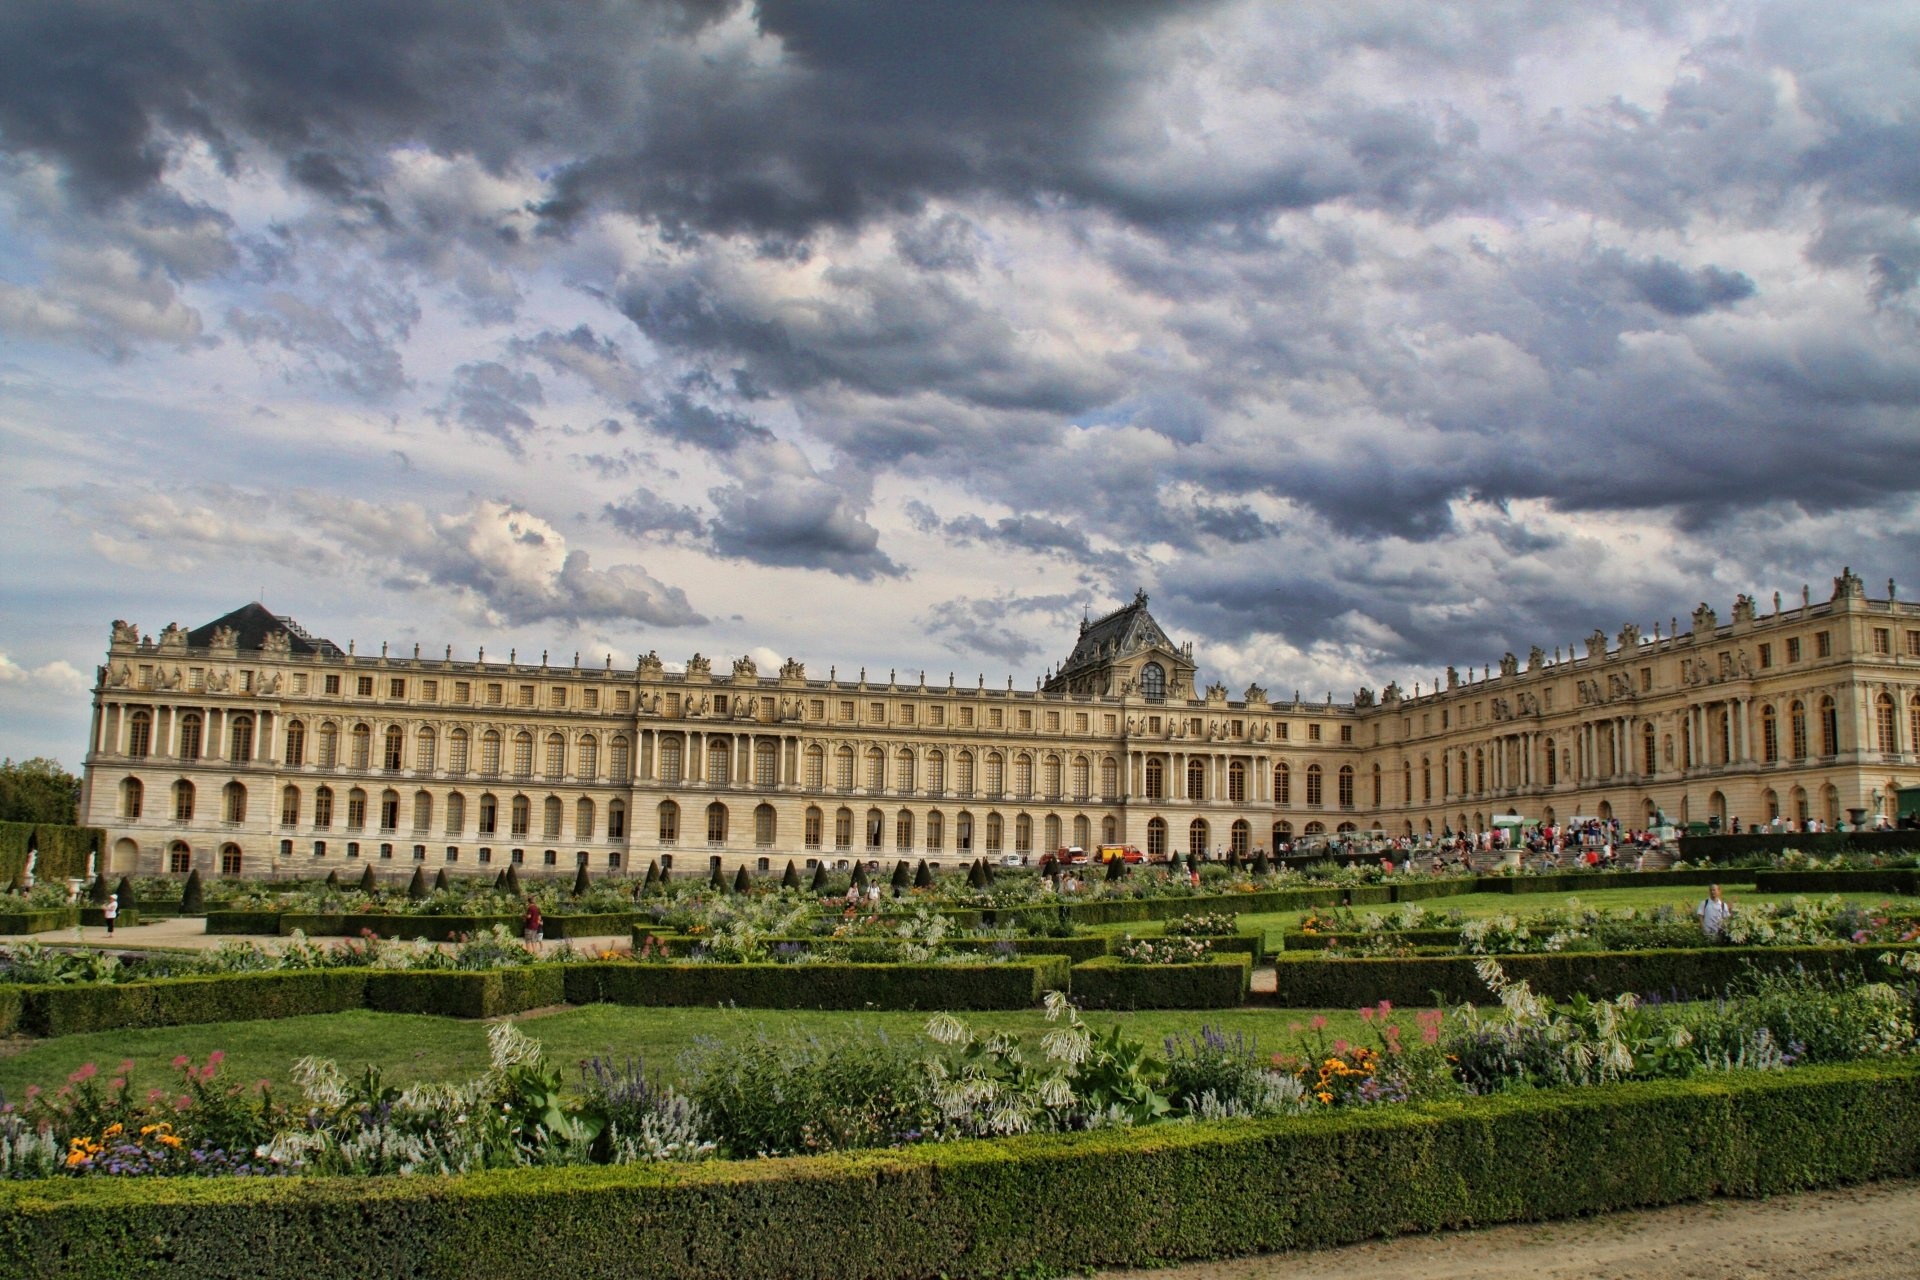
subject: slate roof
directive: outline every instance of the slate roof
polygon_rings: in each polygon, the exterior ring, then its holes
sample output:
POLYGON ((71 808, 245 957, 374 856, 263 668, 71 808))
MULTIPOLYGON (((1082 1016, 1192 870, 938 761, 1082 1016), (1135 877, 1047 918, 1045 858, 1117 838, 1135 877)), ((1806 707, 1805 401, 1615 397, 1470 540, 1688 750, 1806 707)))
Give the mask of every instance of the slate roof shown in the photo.
POLYGON ((1141 590, 1130 603, 1111 613, 1084 625, 1074 649, 1056 672, 1056 679, 1070 677, 1080 671, 1110 663, 1115 660, 1151 647, 1177 652, 1177 648, 1147 610, 1148 596, 1141 590))
POLYGON ((241 652, 258 651, 268 634, 278 631, 288 632, 291 653, 329 657, 343 657, 345 652, 329 640, 312 636, 293 619, 275 615, 258 602, 252 602, 189 632, 187 642, 192 647, 208 647, 216 628, 227 627, 234 629, 238 636, 237 647, 241 652))

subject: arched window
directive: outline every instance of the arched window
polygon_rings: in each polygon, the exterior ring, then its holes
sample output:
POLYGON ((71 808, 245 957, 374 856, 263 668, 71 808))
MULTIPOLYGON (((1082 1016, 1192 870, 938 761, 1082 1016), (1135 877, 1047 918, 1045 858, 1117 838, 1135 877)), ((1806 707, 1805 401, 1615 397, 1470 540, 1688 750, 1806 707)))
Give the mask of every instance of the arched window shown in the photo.
POLYGON ((231 781, 223 788, 223 812, 225 821, 231 823, 241 823, 246 820, 247 802, 247 791, 244 785, 237 781, 231 781))
POLYGON ((597 737, 592 734, 585 734, 579 739, 577 747, 577 776, 586 781, 596 780, 599 772, 599 745, 597 737))
POLYGON ((196 712, 186 712, 181 717, 179 729, 180 757, 189 761, 201 758, 203 751, 203 724, 201 715, 196 712))
POLYGON ((484 776, 497 776, 501 773, 502 751, 502 736, 498 730, 489 729, 481 736, 480 771, 484 776))
POLYGON ((1251 826, 1245 819, 1239 819, 1234 821, 1230 829, 1230 852, 1244 859, 1249 855, 1251 846, 1251 826))
POLYGON ((350 767, 357 770, 367 770, 370 766, 371 738, 371 729, 366 723, 355 724, 351 732, 350 767))
POLYGON ((853 814, 849 808, 842 806, 835 811, 835 849, 845 851, 852 849, 853 823, 853 814))
POLYGON ((1109 815, 1102 818, 1102 833, 1101 842, 1107 844, 1113 844, 1118 842, 1118 823, 1115 817, 1109 815))
POLYGON ((1658 763, 1656 731, 1651 723, 1643 725, 1642 738, 1642 772, 1644 776, 1651 777, 1658 773, 1658 763))
POLYGON ((543 838, 556 839, 562 835, 563 805, 559 797, 549 795, 543 802, 543 838))
MULTIPOLYGON (((1433 793, 1431 759, 1423 755, 1421 763, 1422 797, 1423 802, 1431 802, 1433 793)), ((1549 786, 1553 784, 1553 753, 1551 739, 1548 743, 1548 769, 1547 780, 1549 786)))
POLYGON ((1199 759, 1190 759, 1187 764, 1186 773, 1186 798, 1190 801, 1201 801, 1205 799, 1205 765, 1199 759))
POLYGON ((566 743, 563 735, 556 732, 547 735, 545 743, 544 777, 550 781, 563 779, 566 775, 566 743))
POLYGON ((1338 770, 1337 781, 1337 796, 1338 806, 1343 809, 1352 809, 1354 805, 1354 771, 1351 765, 1344 765, 1338 770))
POLYGON ((884 814, 877 808, 870 808, 865 815, 865 847, 870 850, 879 850, 882 846, 885 827, 884 814))
POLYGON ((1273 792, 1277 806, 1290 806, 1292 802, 1291 797, 1291 774, 1290 767, 1285 761, 1275 765, 1273 775, 1273 792))
POLYGON ((1014 792, 1020 798, 1030 798, 1033 794, 1033 759, 1027 752, 1019 752, 1014 759, 1014 792))
POLYGON ((151 750, 152 714, 144 710, 137 710, 130 717, 128 735, 128 756, 142 758, 149 756, 151 750))
POLYGON ((990 797, 997 797, 1003 795, 1005 782, 1004 769, 1004 758, 999 751, 989 751, 984 758, 984 792, 990 797))
POLYGON ((1272 826, 1271 833, 1272 847, 1277 852, 1284 846, 1291 843, 1293 831, 1290 822, 1282 821, 1277 821, 1272 826))
POLYGON ((808 790, 817 792, 824 789, 825 752, 821 746, 814 744, 807 747, 804 757, 804 773, 805 785, 808 790))
POLYGON ((1157 861, 1163 861, 1168 857, 1167 834, 1167 825, 1163 818, 1155 817, 1149 820, 1147 828, 1147 855, 1157 861))
POLYGON ((497 798, 489 791, 480 797, 478 813, 478 835, 489 836, 497 834, 498 803, 497 798))
POLYGON ((1144 697, 1150 701, 1164 701, 1166 690, 1166 673, 1164 667, 1156 661, 1150 661, 1141 668, 1141 691, 1144 697))
MULTIPOLYGON (((1042 849, 1051 852, 1061 847, 1063 843, 1062 822, 1058 815, 1050 814, 1044 819, 1042 849)), ((1084 848, 1087 842, 1076 837, 1075 843, 1084 848)))
POLYGON ((318 829, 330 828, 333 820, 334 794, 330 787, 322 786, 316 789, 313 824, 318 829))
POLYGON ((243 853, 237 845, 229 843, 221 846, 219 858, 221 876, 237 876, 242 874, 243 862, 243 853))
POLYGON ((522 793, 512 797, 510 811, 510 833, 517 837, 530 835, 530 826, 531 806, 529 798, 522 793))
POLYGON ((301 796, 298 786, 288 785, 283 788, 280 822, 283 827, 297 826, 299 819, 301 796))
POLYGON ((1072 798, 1077 802, 1087 802, 1091 797, 1091 772, 1089 760, 1084 756, 1076 756, 1071 764, 1072 798))
POLYGON ((1789 706, 1789 736, 1792 755, 1793 759, 1805 759, 1808 753, 1808 739, 1806 713, 1803 702, 1796 700, 1789 706))
POLYGON ((533 739, 530 732, 523 730, 516 733, 513 740, 513 768, 514 776, 522 778, 531 777, 533 769, 533 739))
POLYGON ((194 784, 188 780, 182 779, 175 782, 172 789, 173 807, 173 817, 175 822, 191 822, 194 814, 196 791, 194 784))
POLYGON ((842 745, 835 752, 835 789, 842 793, 851 792, 854 786, 854 752, 850 746, 842 745))
POLYGON ((609 840, 624 840, 626 836, 626 806, 624 801, 614 800, 609 802, 608 809, 607 836, 609 840))
POLYGON ((1100 767, 1101 781, 1101 798, 1110 801, 1117 800, 1119 793, 1118 781, 1119 769, 1117 758, 1110 756, 1103 756, 1100 767))
POLYGON ((777 821, 775 809, 770 804, 762 803, 755 808, 755 845, 760 848, 770 848, 775 844, 777 831, 777 821))
POLYGON ((382 767, 386 772, 397 772, 402 768, 403 756, 403 732, 398 726, 388 726, 383 735, 383 744, 382 767))
POLYGON ((915 789, 915 759, 912 751, 904 748, 897 752, 895 760, 895 787, 900 794, 911 794, 915 789))
POLYGON ((1145 794, 1148 799, 1164 799, 1164 764, 1159 758, 1149 758, 1145 765, 1145 794))
POLYGON ((972 851, 973 845, 973 821, 971 813, 963 809, 956 817, 956 850, 964 854, 972 851))
POLYGON ((1909 711, 1909 724, 1908 747, 1910 753, 1920 754, 1920 695, 1916 695, 1910 702, 1909 711))
POLYGON ((1228 771, 1228 798, 1231 803, 1243 803, 1247 800, 1246 790, 1247 769, 1244 762, 1236 760, 1229 763, 1228 771))
POLYGON ((803 817, 803 842, 806 848, 816 850, 822 847, 824 814, 820 808, 809 805, 805 811, 803 817))
POLYGON ((446 796, 444 833, 451 837, 458 837, 464 834, 465 801, 464 793, 454 792, 446 796))
POLYGON ((629 781, 631 755, 629 740, 625 735, 615 735, 611 740, 609 746, 609 764, 608 779, 613 782, 622 783, 629 781))
POLYGON ((984 851, 989 855, 1001 853, 1004 843, 1004 819, 996 810, 987 814, 984 826, 984 851))
POLYGON ((390 788, 383 791, 380 800, 379 815, 379 827, 382 832, 391 832, 397 829, 399 813, 399 794, 390 788))
POLYGON ((1382 805, 1382 770, 1380 765, 1376 763, 1372 769, 1372 804, 1376 809, 1382 805))
POLYGON ((422 788, 414 794, 412 804, 412 829, 418 835, 426 835, 431 829, 433 810, 433 799, 430 793, 422 788))
POLYGON ((663 845, 670 845, 677 842, 679 831, 679 808, 676 802, 669 800, 661 802, 658 808, 658 840, 663 845))
POLYGON ((1085 814, 1074 816, 1073 823, 1073 843, 1083 848, 1089 847, 1093 844, 1091 821, 1085 814))
POLYGON ((437 767, 437 735, 432 728, 423 727, 416 732, 415 771, 422 773, 432 773, 437 767))
MULTIPOLYGON (((1403 759, 1402 770, 1403 774, 1401 798, 1404 804, 1411 805, 1414 800, 1414 795, 1412 781, 1412 769, 1411 762, 1403 759)), ((1410 820, 1407 826, 1411 827, 1410 820)))
POLYGON ((895 826, 895 838, 896 850, 902 853, 908 852, 913 848, 914 828, 914 817, 911 811, 903 808, 896 813, 895 826))
POLYGON ((1209 846, 1209 827, 1205 820, 1196 818, 1191 823, 1189 828, 1188 851, 1190 857, 1207 858, 1209 846))
POLYGON ((961 750, 956 757, 956 792, 963 797, 970 797, 975 793, 974 758, 970 751, 961 750))
POLYGON ((928 852, 937 853, 943 848, 944 830, 944 814, 939 810, 933 810, 928 813, 926 820, 926 847, 928 852))
POLYGON ((1889 756, 1898 752, 1896 713, 1894 699, 1883 691, 1876 700, 1876 734, 1879 752, 1889 756))
POLYGON ((1838 751, 1838 732, 1837 709, 1835 701, 1831 696, 1822 696, 1819 706, 1821 743, 1821 755, 1826 756, 1836 755, 1838 751))
POLYGON ((1030 854, 1033 846, 1033 826, 1031 816, 1022 812, 1015 817, 1014 852, 1021 854, 1030 854))
POLYGON ((1308 807, 1320 807, 1323 802, 1323 775, 1321 766, 1317 763, 1308 766, 1306 776, 1306 803, 1308 807))
POLYGON ((1062 797, 1063 783, 1062 761, 1057 754, 1049 754, 1044 758, 1043 769, 1043 789, 1045 797, 1049 800, 1058 800, 1062 797))
POLYGON ((1484 750, 1476 748, 1473 754, 1473 786, 1476 793, 1485 792, 1485 755, 1484 750))
POLYGON ((285 764, 289 767, 299 767, 304 764, 306 728, 302 721, 294 720, 288 724, 285 737, 285 764))
POLYGON ((130 777, 123 780, 120 786, 120 811, 123 818, 130 820, 138 820, 142 815, 144 796, 144 785, 139 779, 130 777))
POLYGON ((927 755, 926 783, 927 793, 933 796, 940 796, 946 794, 946 758, 944 752, 939 750, 930 750, 927 755))
POLYGON ((1761 740, 1762 762, 1773 763, 1779 759, 1778 715, 1771 705, 1763 706, 1761 714, 1761 740))
POLYGON ((469 771, 469 734, 465 728, 456 728, 449 733, 449 752, 447 764, 448 772, 456 776, 465 776, 469 771))
POLYGON ((583 797, 576 801, 575 838, 581 841, 590 841, 595 838, 596 820, 596 810, 594 800, 583 797))
POLYGON ((879 794, 885 790, 885 763, 883 751, 878 746, 868 748, 865 754, 865 787, 870 794, 879 794))

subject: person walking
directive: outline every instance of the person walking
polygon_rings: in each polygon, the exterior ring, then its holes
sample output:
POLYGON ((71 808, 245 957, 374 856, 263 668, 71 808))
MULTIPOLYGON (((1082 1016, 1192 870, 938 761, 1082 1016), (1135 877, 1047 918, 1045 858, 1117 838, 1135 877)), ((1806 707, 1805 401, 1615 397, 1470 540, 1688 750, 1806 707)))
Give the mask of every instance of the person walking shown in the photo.
POLYGON ((523 918, 523 939, 527 945, 537 948, 542 944, 544 923, 540 908, 535 900, 529 896, 523 918))
POLYGON ((115 931, 115 925, 119 909, 117 893, 110 894, 103 907, 103 915, 107 936, 112 937, 115 931))
POLYGON ((1713 941, 1724 940, 1728 922, 1733 912, 1731 904, 1724 901, 1720 884, 1710 885, 1709 894, 1696 908, 1695 914, 1699 920, 1704 936, 1713 941))

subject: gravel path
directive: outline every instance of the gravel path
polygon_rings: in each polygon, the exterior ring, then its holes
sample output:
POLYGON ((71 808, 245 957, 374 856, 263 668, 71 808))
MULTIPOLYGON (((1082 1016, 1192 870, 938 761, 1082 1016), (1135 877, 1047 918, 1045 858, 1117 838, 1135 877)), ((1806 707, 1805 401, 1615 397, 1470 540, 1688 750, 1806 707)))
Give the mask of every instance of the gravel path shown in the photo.
POLYGON ((1718 1200, 1593 1218, 1396 1238, 1312 1253, 1284 1254, 1150 1270, 1099 1272, 1103 1280, 1348 1280, 1358 1276, 1390 1276, 1398 1280, 1909 1280, 1920 1275, 1920 1181, 1885 1182, 1765 1200, 1718 1200))

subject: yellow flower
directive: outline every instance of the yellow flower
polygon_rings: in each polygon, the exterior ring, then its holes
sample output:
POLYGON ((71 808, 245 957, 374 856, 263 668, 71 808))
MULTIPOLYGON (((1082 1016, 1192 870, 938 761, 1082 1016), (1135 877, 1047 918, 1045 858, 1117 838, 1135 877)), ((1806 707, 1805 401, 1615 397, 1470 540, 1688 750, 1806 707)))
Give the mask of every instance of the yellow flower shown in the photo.
POLYGON ((1333 1094, 1322 1090, 1315 1095, 1322 1104, 1331 1104, 1333 1100, 1333 1094))
POLYGON ((156 1140, 170 1148, 177 1148, 182 1145, 182 1141, 179 1137, 169 1134, 162 1134, 156 1140))
POLYGON ((115 1137, 124 1132, 124 1125, 118 1122, 115 1122, 107 1127, 102 1134, 103 1139, 115 1137))

